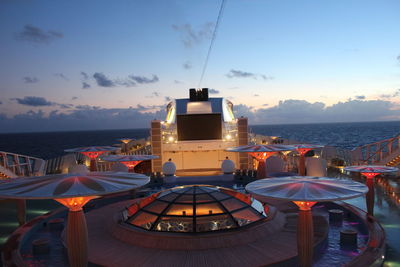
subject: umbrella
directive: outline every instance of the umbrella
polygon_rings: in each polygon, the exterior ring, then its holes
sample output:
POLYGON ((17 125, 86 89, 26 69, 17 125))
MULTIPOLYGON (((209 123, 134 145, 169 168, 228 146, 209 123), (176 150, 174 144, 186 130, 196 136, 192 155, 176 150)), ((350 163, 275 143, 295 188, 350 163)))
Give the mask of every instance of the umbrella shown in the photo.
POLYGON ((132 170, 133 170, 133 168, 141 162, 143 161, 155 159, 159 158, 158 156, 150 155, 110 155, 108 156, 102 157, 102 160, 113 162, 120 162, 122 163, 132 170))
POLYGON ((358 172, 365 176, 367 179, 366 178, 366 183, 369 189, 369 190, 366 197, 366 202, 368 214, 373 215, 374 209, 375 190, 374 187, 374 177, 378 175, 378 174, 385 173, 395 172, 399 170, 398 168, 394 167, 385 166, 367 165, 361 165, 359 166, 349 166, 344 168, 345 171, 354 172, 358 172))
POLYGON ((123 151, 126 152, 128 151, 128 143, 131 141, 136 140, 132 138, 121 138, 117 140, 121 141, 123 143, 122 148, 123 146, 123 151))
POLYGON ((90 169, 91 171, 95 171, 97 170, 96 165, 96 158, 100 155, 106 152, 114 151, 118 150, 118 148, 110 146, 93 146, 89 147, 83 147, 68 149, 64 150, 65 152, 76 153, 80 153, 90 158, 90 169))
POLYGON ((67 230, 67 242, 69 262, 71 266, 87 266, 87 230, 85 218, 82 208, 88 201, 102 195, 130 190, 147 184, 150 180, 148 176, 134 173, 112 172, 92 172, 85 174, 65 174, 51 175, 36 177, 17 178, 0 184, 0 198, 21 199, 53 199, 69 208, 67 230))
POLYGON ((300 154, 299 167, 299 175, 305 176, 305 154, 309 151, 313 149, 319 148, 323 148, 325 146, 320 145, 310 144, 291 144, 291 146, 294 146, 299 154, 300 154))
POLYGON ((265 164, 265 160, 272 155, 278 153, 278 152, 289 151, 295 150, 296 148, 292 146, 286 145, 280 145, 276 144, 274 145, 248 145, 230 148, 226 149, 226 151, 233 152, 246 152, 252 156, 259 161, 259 165, 257 171, 257 178, 262 179, 260 178, 265 178, 266 173, 265 164))
POLYGON ((275 199, 293 201, 299 208, 299 215, 297 235, 298 253, 300 266, 311 266, 313 250, 313 225, 311 208, 316 202, 341 200, 358 197, 363 195, 367 192, 368 188, 363 184, 349 180, 342 180, 323 177, 291 176, 292 177, 261 179, 248 184, 245 189, 258 200, 265 202, 271 199, 275 199))

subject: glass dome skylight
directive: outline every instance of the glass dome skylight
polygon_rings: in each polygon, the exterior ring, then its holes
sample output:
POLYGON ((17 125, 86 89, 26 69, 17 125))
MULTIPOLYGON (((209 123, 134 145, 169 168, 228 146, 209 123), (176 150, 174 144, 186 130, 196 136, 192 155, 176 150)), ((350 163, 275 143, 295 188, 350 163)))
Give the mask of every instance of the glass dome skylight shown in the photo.
POLYGON ((177 187, 156 193, 128 207, 124 213, 125 218, 125 222, 131 225, 152 231, 173 232, 205 232, 237 228, 261 220, 267 216, 261 203, 251 197, 233 190, 225 188, 207 185, 190 185, 177 187))

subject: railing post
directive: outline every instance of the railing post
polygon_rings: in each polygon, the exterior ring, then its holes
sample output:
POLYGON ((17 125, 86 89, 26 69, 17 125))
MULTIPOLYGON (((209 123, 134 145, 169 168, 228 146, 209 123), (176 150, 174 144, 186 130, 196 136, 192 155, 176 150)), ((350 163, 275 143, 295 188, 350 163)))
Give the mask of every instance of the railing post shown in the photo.
POLYGON ((368 163, 370 156, 370 144, 369 144, 367 145, 366 146, 366 156, 365 161, 368 161, 365 163, 369 164, 369 161, 368 163))
POLYGON ((376 161, 379 162, 382 160, 383 156, 383 142, 379 142, 378 144, 378 148, 377 146, 379 153, 379 160, 376 161))

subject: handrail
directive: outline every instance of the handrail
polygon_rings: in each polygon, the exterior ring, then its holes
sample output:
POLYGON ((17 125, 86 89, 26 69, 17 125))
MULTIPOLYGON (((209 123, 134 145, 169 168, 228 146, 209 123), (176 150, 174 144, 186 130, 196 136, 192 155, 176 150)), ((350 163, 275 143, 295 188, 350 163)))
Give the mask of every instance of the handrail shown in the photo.
MULTIPOLYGON (((368 153, 366 159, 363 159, 361 153, 361 157, 360 161, 367 164, 372 160, 378 155, 380 155, 379 160, 380 161, 381 161, 385 158, 386 158, 390 155, 395 151, 397 151, 400 146, 400 135, 397 135, 397 136, 390 138, 367 144, 352 149, 352 151, 356 151, 359 150, 362 154, 362 149, 367 149, 368 153), (378 146, 380 147, 371 153, 373 154, 369 154, 371 146, 378 146), (397 139, 399 143, 397 148, 393 150, 392 147, 394 141, 396 141, 397 139), (389 154, 382 156, 383 153, 385 148, 389 148, 388 149, 389 154), (384 145, 381 144, 386 144, 384 145)), ((375 162, 374 160, 373 163, 375 162)))
MULTIPOLYGON (((8 152, 2 151, 0 151, 0 164, 3 168, 8 170, 17 176, 29 176, 34 175, 36 170, 40 169, 35 165, 40 164, 40 168, 41 167, 44 161, 42 159, 25 155, 8 152), (23 158, 25 162, 21 162, 21 158, 23 158)), ((11 175, 6 175, 9 176, 11 175)))

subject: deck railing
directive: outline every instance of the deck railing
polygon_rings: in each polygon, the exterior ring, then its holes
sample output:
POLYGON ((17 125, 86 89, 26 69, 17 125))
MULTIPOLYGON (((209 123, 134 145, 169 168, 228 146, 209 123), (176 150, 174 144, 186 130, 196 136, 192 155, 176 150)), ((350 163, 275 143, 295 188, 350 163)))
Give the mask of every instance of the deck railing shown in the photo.
POLYGON ((11 178, 19 176, 28 176, 41 175, 44 173, 44 169, 45 161, 39 158, 18 154, 8 152, 0 151, 0 165, 3 169, 4 175, 11 178))
POLYGON ((391 160, 395 156, 399 154, 400 150, 400 135, 387 139, 357 147, 351 151, 352 158, 353 160, 352 165, 370 164, 385 164, 391 160))

